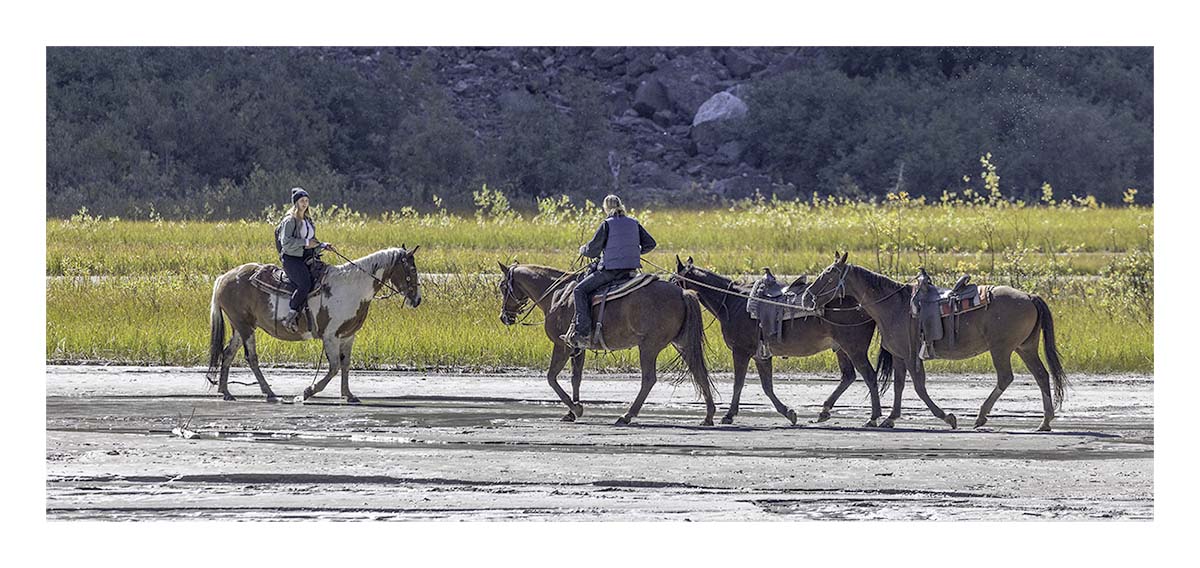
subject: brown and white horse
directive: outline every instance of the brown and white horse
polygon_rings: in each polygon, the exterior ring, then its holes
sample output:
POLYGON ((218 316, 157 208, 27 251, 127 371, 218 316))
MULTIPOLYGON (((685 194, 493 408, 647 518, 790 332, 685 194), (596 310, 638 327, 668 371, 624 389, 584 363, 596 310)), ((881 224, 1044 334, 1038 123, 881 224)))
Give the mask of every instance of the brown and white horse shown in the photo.
POLYGON ((259 367, 255 341, 255 330, 262 329, 275 338, 287 341, 321 339, 330 368, 324 378, 307 387, 293 400, 300 403, 324 389, 334 375, 341 371, 341 396, 347 403, 360 401, 350 390, 348 380, 350 355, 356 333, 365 322, 370 304, 385 283, 403 294, 408 305, 415 308, 422 302, 414 256, 418 246, 409 252, 402 247, 385 249, 346 264, 329 266, 320 291, 308 298, 308 307, 315 320, 315 329, 311 329, 305 317, 300 317, 296 332, 289 331, 282 323, 288 311, 288 297, 264 291, 251 284, 250 278, 263 264, 247 263, 229 271, 215 279, 210 312, 211 328, 208 378, 211 383, 219 373, 218 390, 225 400, 235 400, 228 390, 228 376, 231 363, 239 347, 244 346, 247 362, 268 402, 278 401, 259 367), (225 317, 229 319, 232 335, 227 345, 225 341, 225 317))

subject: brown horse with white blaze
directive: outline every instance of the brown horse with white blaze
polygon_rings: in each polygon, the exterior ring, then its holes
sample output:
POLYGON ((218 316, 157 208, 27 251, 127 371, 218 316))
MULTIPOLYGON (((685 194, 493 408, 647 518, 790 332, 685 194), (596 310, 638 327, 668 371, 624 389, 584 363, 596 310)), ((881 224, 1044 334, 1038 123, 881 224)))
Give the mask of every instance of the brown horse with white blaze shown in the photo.
POLYGON ((348 380, 350 356, 356 333, 365 321, 371 301, 385 284, 403 294, 408 305, 414 308, 420 305, 419 278, 414 259, 417 246, 411 252, 402 247, 382 250, 345 264, 328 267, 320 290, 306 299, 309 310, 315 317, 315 329, 311 329, 305 318, 301 317, 296 332, 290 331, 282 324, 289 308, 287 297, 261 290, 250 282, 253 274, 264 265, 257 263, 244 264, 215 278, 210 313, 211 330, 208 379, 215 384, 225 400, 235 400, 228 389, 229 368, 238 349, 244 346, 246 359, 267 402, 276 402, 277 398, 260 370, 255 343, 256 330, 261 329, 281 341, 299 341, 321 338, 329 368, 327 374, 294 398, 299 403, 322 391, 336 373, 341 372, 341 396, 347 402, 355 403, 360 400, 350 391, 348 380), (225 340, 225 320, 227 316, 233 334, 227 344, 225 340))
MULTIPOLYGON (((1010 356, 1015 350, 1033 375, 1041 392, 1044 416, 1038 431, 1048 431, 1056 409, 1060 408, 1065 396, 1067 381, 1056 346, 1053 317, 1049 307, 1041 297, 1006 286, 994 286, 991 292, 991 300, 987 307, 958 315, 958 329, 953 346, 944 340, 933 342, 939 358, 964 359, 989 352, 998 375, 997 385, 981 407, 975 424, 977 428, 984 425, 993 406, 1014 379, 1010 356), (1044 350, 1049 369, 1043 364, 1038 352, 1039 339, 1044 339, 1044 350)), ((882 347, 895 355, 894 402, 892 411, 880 426, 891 427, 900 416, 904 373, 910 373, 918 395, 934 415, 956 428, 958 419, 937 406, 927 393, 924 363, 918 355, 921 344, 917 320, 912 317, 910 309, 911 286, 897 282, 862 267, 847 263, 847 254, 841 255, 815 279, 804 296, 805 307, 820 307, 842 295, 854 296, 860 303, 862 308, 877 324, 882 347)))
MULTIPOLYGON (((629 410, 615 422, 619 425, 627 425, 638 415, 657 378, 657 356, 668 345, 675 345, 687 367, 694 386, 706 403, 706 413, 702 425, 712 425, 716 408, 712 398, 713 385, 704 360, 704 335, 701 305, 695 293, 685 291, 670 283, 659 280, 607 304, 602 319, 604 343, 611 351, 638 347, 641 372, 641 387, 629 410)), ((547 376, 549 384, 569 410, 563 421, 573 421, 584 414, 583 406, 579 401, 579 390, 586 351, 576 352, 559 337, 568 331, 574 312, 573 300, 568 297, 554 305, 555 292, 565 285, 569 274, 550 267, 515 263, 511 266, 500 265, 503 277, 499 287, 502 296, 501 321, 506 325, 515 325, 531 300, 545 314, 544 331, 554 346, 547 376), (572 396, 568 396, 556 379, 569 358, 572 363, 572 396)))

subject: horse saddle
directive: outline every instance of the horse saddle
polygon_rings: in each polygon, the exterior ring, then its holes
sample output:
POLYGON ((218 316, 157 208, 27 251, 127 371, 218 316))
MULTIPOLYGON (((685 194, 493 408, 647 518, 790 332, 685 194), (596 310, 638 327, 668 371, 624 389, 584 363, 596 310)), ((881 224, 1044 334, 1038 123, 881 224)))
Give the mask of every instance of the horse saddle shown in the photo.
POLYGON ((932 348, 932 341, 944 340, 949 347, 955 345, 958 322, 958 316, 987 306, 991 300, 991 287, 968 284, 970 275, 962 275, 952 288, 944 288, 933 285, 922 268, 917 278, 918 284, 913 290, 911 304, 912 317, 918 320, 920 333, 924 344, 921 350, 921 359, 927 359, 937 357, 932 348), (949 318, 949 322, 943 322, 944 318, 949 318))
POLYGON ((591 306, 597 306, 604 302, 611 301, 625 296, 658 280, 657 276, 653 274, 631 272, 631 275, 626 279, 617 280, 598 290, 592 295, 591 302, 591 306))
MULTIPOLYGON (((296 288, 295 284, 288 278, 285 272, 281 267, 274 265, 263 265, 250 276, 250 283, 257 288, 270 294, 277 294, 291 297, 296 288)), ((328 265, 320 260, 314 260, 311 268, 314 275, 314 286, 308 297, 316 295, 323 287, 328 265)))
POLYGON ((764 268, 764 276, 753 285, 747 305, 747 311, 751 318, 759 321, 760 337, 760 345, 763 357, 770 357, 770 351, 767 345, 768 341, 781 336, 783 323, 787 320, 818 315, 822 312, 802 308, 799 304, 800 298, 808 285, 806 276, 802 275, 786 287, 780 284, 769 268, 764 268))

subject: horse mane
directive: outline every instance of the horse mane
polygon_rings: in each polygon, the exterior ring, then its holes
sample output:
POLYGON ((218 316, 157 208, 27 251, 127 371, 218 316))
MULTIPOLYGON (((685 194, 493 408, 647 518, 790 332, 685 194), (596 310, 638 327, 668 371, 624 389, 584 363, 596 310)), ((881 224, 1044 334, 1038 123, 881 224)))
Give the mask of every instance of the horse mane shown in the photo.
MULTIPOLYGON (((372 274, 375 274, 382 268, 395 265, 402 255, 407 253, 406 249, 393 247, 386 249, 380 250, 358 259, 354 260, 354 263, 362 267, 372 274)), ((344 267, 351 266, 347 263, 339 266, 344 267)))
POLYGON ((693 265, 690 269, 702 277, 697 279, 710 285, 719 286, 723 288, 730 288, 736 291, 744 293, 748 293, 747 287, 732 278, 719 274, 713 271, 702 269, 693 265), (715 284, 705 281, 704 277, 708 277, 719 282, 719 284, 715 284))
POLYGON ((537 275, 555 280, 561 277, 568 272, 554 268, 541 265, 531 264, 517 264, 512 270, 525 269, 530 271, 537 275))
POLYGON ((876 290, 885 289, 889 291, 898 287, 907 287, 907 285, 896 281, 886 276, 859 265, 850 264, 851 268, 855 269, 862 278, 866 281, 867 285, 876 290))

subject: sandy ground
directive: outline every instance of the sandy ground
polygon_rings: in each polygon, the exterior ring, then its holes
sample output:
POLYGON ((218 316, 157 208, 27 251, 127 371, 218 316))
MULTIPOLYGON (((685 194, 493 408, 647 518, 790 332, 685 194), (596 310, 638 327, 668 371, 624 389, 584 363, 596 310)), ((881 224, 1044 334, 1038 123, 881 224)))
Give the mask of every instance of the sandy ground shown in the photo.
MULTIPOLYGON (((565 410, 539 375, 352 373, 351 387, 364 403, 352 406, 322 395, 304 405, 266 404, 256 387, 233 386, 238 402, 221 402, 196 368, 48 367, 46 391, 46 514, 49 519, 159 520, 164 519, 659 520, 728 521, 839 519, 1021 520, 1026 519, 1153 519, 1153 392, 1151 376, 1073 376, 1073 387, 1052 433, 1035 433, 1042 406, 1031 377, 1021 374, 996 407, 986 429, 953 431, 930 415, 908 386, 904 416, 895 431, 859 428, 870 414, 861 382, 848 390, 830 421, 808 425, 835 384, 824 376, 777 377, 776 393, 801 413, 801 425, 794 427, 772 410, 756 382, 748 382, 737 424, 699 427, 703 409, 689 387, 660 382, 633 427, 612 425, 638 391, 632 376, 585 375, 581 394, 587 412, 576 424, 559 421, 565 410), (185 439, 170 432, 190 415, 195 438, 185 439)), ((929 390, 935 401, 969 427, 995 379, 983 376, 933 376, 929 390)), ((291 397, 311 381, 311 371, 267 370, 274 389, 291 397)), ((719 375, 720 418, 732 393, 728 373, 719 375)), ((235 380, 250 380, 248 370, 235 368, 235 380)), ((337 396, 336 379, 323 395, 337 396)))

